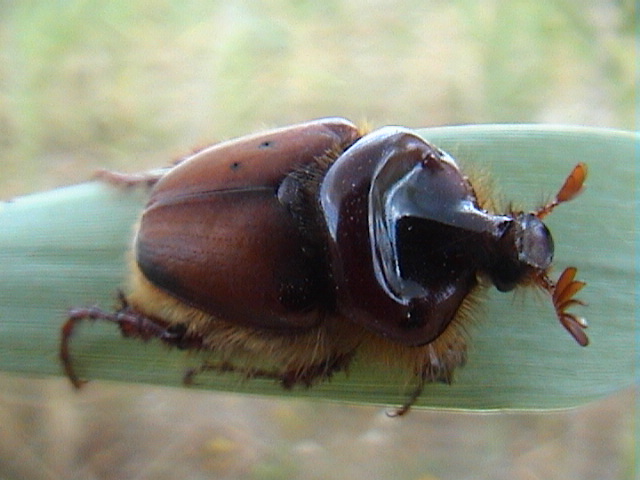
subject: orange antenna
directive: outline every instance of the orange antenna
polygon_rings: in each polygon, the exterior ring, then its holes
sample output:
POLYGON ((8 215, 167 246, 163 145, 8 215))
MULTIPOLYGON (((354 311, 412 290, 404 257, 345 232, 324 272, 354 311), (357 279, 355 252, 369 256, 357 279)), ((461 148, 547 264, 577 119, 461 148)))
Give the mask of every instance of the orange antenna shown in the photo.
POLYGON ((554 208, 560 204, 571 200, 577 196, 583 189, 588 170, 586 164, 582 163, 578 163, 573 169, 558 192, 553 200, 549 203, 535 211, 534 213, 540 220, 550 213, 551 213, 554 208))

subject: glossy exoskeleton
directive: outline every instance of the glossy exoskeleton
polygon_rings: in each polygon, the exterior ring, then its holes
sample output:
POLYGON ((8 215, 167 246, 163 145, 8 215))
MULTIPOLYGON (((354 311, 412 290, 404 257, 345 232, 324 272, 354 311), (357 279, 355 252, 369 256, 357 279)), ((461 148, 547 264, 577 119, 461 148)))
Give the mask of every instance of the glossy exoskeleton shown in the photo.
POLYGON ((396 361, 415 374, 417 386, 397 413, 405 413, 420 394, 426 381, 450 381, 455 368, 466 359, 465 321, 476 289, 492 284, 504 292, 521 285, 537 286, 550 294, 560 322, 582 346, 587 344, 586 322, 566 309, 581 302, 573 297, 585 284, 574 279, 576 268, 567 268, 555 283, 548 276, 554 249, 551 234, 541 219, 556 206, 581 192, 587 166, 578 163, 552 202, 531 213, 517 211, 491 212, 484 208, 470 182, 451 157, 407 128, 385 127, 365 135, 345 119, 329 118, 236 139, 204 149, 162 173, 138 176, 103 174, 110 182, 154 184, 135 236, 130 290, 121 296, 121 308, 114 313, 86 307, 72 310, 63 330, 61 357, 67 374, 76 387, 82 383, 73 370, 69 352, 69 339, 77 322, 88 317, 117 323, 125 337, 156 338, 174 347, 211 351, 216 355, 198 370, 241 371, 245 376, 275 378, 286 387, 314 384, 346 368, 356 353, 381 361, 396 361))

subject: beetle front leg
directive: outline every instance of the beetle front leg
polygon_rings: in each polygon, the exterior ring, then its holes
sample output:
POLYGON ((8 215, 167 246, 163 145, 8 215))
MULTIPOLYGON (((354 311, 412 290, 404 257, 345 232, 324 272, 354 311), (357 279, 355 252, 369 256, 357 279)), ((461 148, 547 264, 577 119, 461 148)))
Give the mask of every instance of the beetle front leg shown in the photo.
POLYGON ((452 384, 454 371, 466 363, 467 355, 466 343, 462 335, 454 335, 451 340, 438 339, 434 342, 416 350, 421 360, 422 365, 416 369, 415 376, 416 382, 403 404, 387 413, 389 417, 402 416, 409 412, 412 407, 422 394, 425 387, 428 383, 435 383, 452 384))

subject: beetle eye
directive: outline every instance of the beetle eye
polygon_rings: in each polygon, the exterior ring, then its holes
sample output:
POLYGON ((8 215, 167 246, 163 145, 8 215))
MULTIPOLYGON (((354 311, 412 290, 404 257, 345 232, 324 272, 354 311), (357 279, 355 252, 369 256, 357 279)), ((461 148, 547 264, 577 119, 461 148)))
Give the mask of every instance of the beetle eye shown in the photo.
POLYGON ((520 233, 516 239, 516 245, 518 253, 518 258, 521 262, 538 269, 544 270, 549 267, 553 259, 554 247, 553 240, 550 232, 543 222, 533 214, 521 214, 517 220, 520 224, 520 233))

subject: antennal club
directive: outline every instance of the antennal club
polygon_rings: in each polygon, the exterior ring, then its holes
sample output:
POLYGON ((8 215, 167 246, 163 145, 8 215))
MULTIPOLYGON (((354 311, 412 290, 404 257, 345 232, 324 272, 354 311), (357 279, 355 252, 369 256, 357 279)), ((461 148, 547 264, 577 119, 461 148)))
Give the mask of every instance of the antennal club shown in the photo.
POLYGON ((534 213, 540 220, 553 211, 554 208, 560 204, 571 200, 577 196, 583 189, 584 183, 586 179, 588 170, 586 164, 582 163, 578 163, 573 169, 558 192, 553 200, 549 203, 540 208, 534 213))
POLYGON ((590 343, 588 337, 584 331, 588 326, 585 319, 567 311, 568 308, 574 305, 585 305, 585 302, 573 297, 587 284, 584 282, 575 280, 575 276, 577 271, 576 267, 568 267, 563 272, 555 284, 545 275, 541 276, 538 283, 546 290, 550 293, 555 310, 559 320, 562 325, 573 337, 579 345, 586 346, 590 343))

